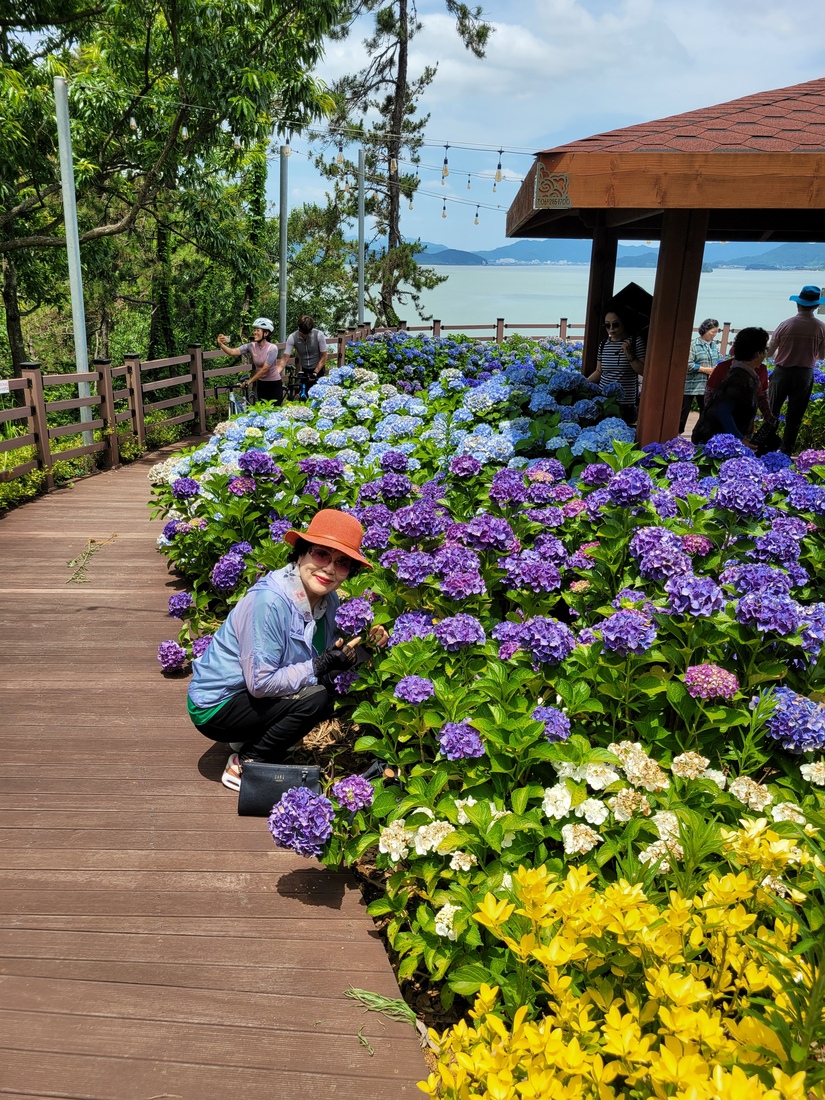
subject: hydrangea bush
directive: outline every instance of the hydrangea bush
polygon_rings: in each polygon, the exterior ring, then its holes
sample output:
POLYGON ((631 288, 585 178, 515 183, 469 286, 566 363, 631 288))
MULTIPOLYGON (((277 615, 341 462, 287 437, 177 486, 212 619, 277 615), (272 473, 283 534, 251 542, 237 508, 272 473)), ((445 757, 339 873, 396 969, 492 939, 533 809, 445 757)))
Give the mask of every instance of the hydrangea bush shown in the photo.
MULTIPOLYGON (((706 1078, 731 1072, 730 1041, 768 1048, 784 1074, 803 1069, 814 1082, 816 1058, 804 1043, 790 1009, 764 1024, 781 1037, 773 1047, 761 1031, 737 1032, 742 1014, 718 1003, 735 983, 703 938, 713 935, 709 908, 689 900, 746 871, 755 880, 728 908, 793 944, 776 922, 815 922, 825 867, 809 852, 825 803, 825 715, 822 650, 825 645, 825 453, 808 450, 792 461, 779 453, 759 458, 731 437, 719 436, 699 450, 683 438, 637 450, 610 417, 609 398, 593 393, 555 349, 473 347, 453 366, 435 362, 404 389, 358 363, 361 345, 349 349, 355 360, 312 389, 309 404, 236 419, 195 452, 153 471, 158 505, 167 520, 161 547, 192 589, 169 608, 183 623, 176 650, 163 643, 175 668, 206 644, 221 617, 257 576, 285 561, 284 530, 304 526, 319 505, 350 509, 365 526, 364 546, 377 567, 348 581, 338 623, 348 633, 384 623, 391 644, 336 687, 361 731, 355 749, 390 764, 398 781, 342 779, 310 806, 288 804, 270 823, 276 842, 340 866, 370 851, 385 876, 385 892, 369 909, 383 918, 403 979, 423 970, 442 984, 444 1003, 498 986, 483 1015, 510 1023, 563 1018, 566 1045, 576 1038, 594 1066, 610 1052, 587 1044, 594 1027, 572 1023, 562 990, 592 988, 602 1015, 614 1010, 635 1043, 660 1059, 697 1057, 706 1078), (571 867, 594 887, 604 914, 613 889, 666 912, 668 895, 706 955, 660 959, 681 998, 650 993, 666 1038, 648 1042, 650 1020, 630 987, 660 979, 619 965, 605 947, 604 962, 579 978, 582 942, 590 959, 598 936, 555 926, 540 936, 517 923, 531 915, 517 876, 566 883, 571 867), (713 986, 708 1019, 675 1022, 660 1015, 700 1001, 696 980, 713 986)), ((394 337, 369 352, 389 371, 405 342, 394 337)), ((735 996, 773 996, 770 980, 754 984, 752 969, 735 996)), ((627 1059, 603 1088, 574 1095, 620 1096, 609 1082, 633 1077, 627 1059)), ((677 1095, 635 1083, 626 1096, 677 1095)), ((814 989, 815 960, 800 971, 805 990, 814 989)), ((758 1076, 763 1062, 743 1060, 741 1073, 758 1076)), ((763 1073, 764 1096, 780 1086, 763 1073)))

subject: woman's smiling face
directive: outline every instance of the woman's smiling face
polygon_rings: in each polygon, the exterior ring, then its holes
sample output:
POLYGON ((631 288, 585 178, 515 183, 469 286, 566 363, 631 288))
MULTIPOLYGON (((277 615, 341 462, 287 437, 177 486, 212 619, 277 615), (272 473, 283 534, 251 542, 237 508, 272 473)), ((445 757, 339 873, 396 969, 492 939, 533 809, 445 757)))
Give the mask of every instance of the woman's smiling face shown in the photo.
POLYGON ((338 551, 316 546, 299 558, 297 563, 299 575, 311 605, 315 606, 321 597, 337 590, 350 573, 351 560, 338 551))

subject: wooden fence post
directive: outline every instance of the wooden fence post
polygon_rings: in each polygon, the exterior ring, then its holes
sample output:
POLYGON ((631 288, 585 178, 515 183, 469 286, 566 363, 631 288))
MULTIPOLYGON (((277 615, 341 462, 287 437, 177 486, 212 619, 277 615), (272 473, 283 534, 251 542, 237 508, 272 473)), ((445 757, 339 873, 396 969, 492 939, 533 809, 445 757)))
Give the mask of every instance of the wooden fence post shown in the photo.
POLYGON ((407 320, 399 320, 398 325, 398 331, 406 331, 407 327, 407 320))
POLYGON ((724 322, 720 339, 720 355, 723 359, 726 356, 727 346, 730 339, 731 326, 730 322, 724 322))
POLYGON ((193 376, 192 385, 192 397, 195 408, 199 430, 199 434, 204 435, 206 431, 205 389, 204 385, 203 368, 202 345, 198 343, 192 343, 187 346, 191 362, 191 369, 193 376))
POLYGON ((34 431, 40 467, 45 473, 45 481, 47 490, 54 489, 54 478, 52 472, 52 460, 49 443, 48 428, 41 371, 38 363, 29 362, 21 364, 21 376, 28 381, 31 395, 31 406, 33 410, 34 431))
POLYGON ((559 336, 561 340, 567 340, 567 334, 568 318, 564 317, 560 318, 559 329, 559 336))
POLYGON ((440 319, 434 319, 432 326, 432 334, 434 338, 439 338, 441 334, 442 323, 440 319))
POLYGON ((124 361, 127 371, 127 385, 129 406, 132 418, 132 429, 140 447, 145 447, 145 429, 143 409, 142 389, 140 365, 140 357, 135 353, 129 353, 124 356, 124 361))
POLYGON ((101 405, 100 416, 104 421, 103 440, 106 444, 106 449, 102 455, 102 465, 104 469, 111 469, 119 465, 119 445, 117 435, 117 427, 111 373, 111 360, 107 358, 95 358, 92 365, 99 375, 98 384, 98 393, 101 398, 101 405))
POLYGON ((505 322, 504 318, 497 318, 496 323, 495 343, 501 344, 504 339, 504 330, 505 322))
POLYGON ((337 364, 340 368, 344 365, 346 348, 346 331, 342 329, 338 330, 337 339, 337 364))

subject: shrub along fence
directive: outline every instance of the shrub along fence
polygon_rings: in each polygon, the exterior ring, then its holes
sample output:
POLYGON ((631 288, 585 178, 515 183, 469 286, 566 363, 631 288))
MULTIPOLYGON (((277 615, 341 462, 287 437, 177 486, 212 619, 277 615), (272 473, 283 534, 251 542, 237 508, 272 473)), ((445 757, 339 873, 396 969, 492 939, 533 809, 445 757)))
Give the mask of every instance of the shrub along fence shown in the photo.
MULTIPOLYGON (((0 468, 0 482, 7 482, 38 469, 44 472, 46 489, 54 487, 52 467, 56 457, 62 460, 97 454, 99 468, 109 469, 120 464, 122 439, 128 436, 142 449, 147 445, 147 423, 154 429, 192 423, 192 435, 206 432, 208 416, 216 414, 218 397, 245 380, 247 368, 236 363, 229 366, 209 366, 214 360, 227 358, 220 348, 203 352, 201 344, 190 344, 185 355, 146 361, 135 355, 125 355, 123 365, 114 367, 108 359, 94 359, 91 372, 45 376, 36 362, 24 364, 21 377, 0 382, 0 392, 11 394, 15 404, 9 409, 0 408, 0 455, 5 463, 15 460, 14 452, 25 452, 16 465, 0 468), (54 447, 54 441, 69 436, 82 436, 82 443, 65 450, 54 447), (48 390, 61 387, 58 397, 48 400, 48 390), (67 421, 66 413, 77 414, 67 421), (77 396, 63 396, 76 390, 77 396)), ((414 334, 429 334, 436 338, 453 333, 472 333, 477 340, 499 342, 516 332, 565 340, 580 339, 585 326, 561 318, 558 323, 538 324, 507 323, 503 317, 487 325, 452 325, 434 319, 430 325, 409 326, 402 320, 398 329, 414 334)), ((365 338, 374 330, 364 324, 327 338, 331 355, 342 366, 348 344, 365 338)), ((724 356, 734 330, 727 321, 720 332, 720 352, 724 356)))

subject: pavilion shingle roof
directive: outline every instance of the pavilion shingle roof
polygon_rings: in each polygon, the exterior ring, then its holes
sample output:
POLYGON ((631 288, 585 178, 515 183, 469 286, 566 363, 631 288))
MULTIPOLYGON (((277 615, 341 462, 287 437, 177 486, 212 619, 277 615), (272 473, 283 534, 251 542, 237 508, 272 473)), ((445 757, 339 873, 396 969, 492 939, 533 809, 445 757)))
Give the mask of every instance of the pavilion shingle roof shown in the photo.
POLYGON ((549 149, 546 153, 595 151, 633 153, 640 152, 825 152, 825 77, 805 83, 752 95, 707 108, 606 132, 549 149))

